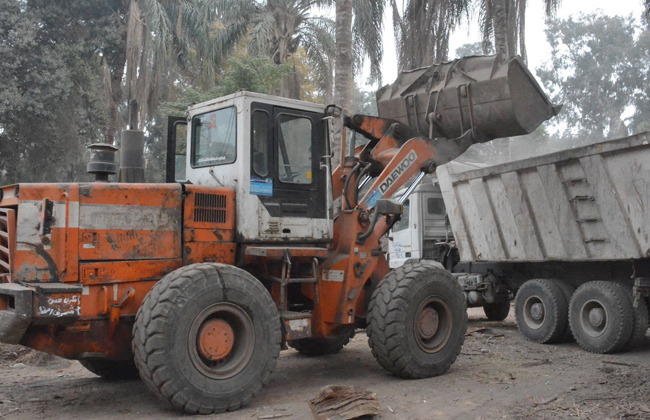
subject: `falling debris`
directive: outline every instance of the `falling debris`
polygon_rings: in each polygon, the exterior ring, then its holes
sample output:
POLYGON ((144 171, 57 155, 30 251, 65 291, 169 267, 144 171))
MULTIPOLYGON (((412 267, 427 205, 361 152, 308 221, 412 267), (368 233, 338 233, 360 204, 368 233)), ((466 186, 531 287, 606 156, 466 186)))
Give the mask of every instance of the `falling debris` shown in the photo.
POLYGON ((376 398, 375 394, 363 388, 354 386, 327 386, 322 388, 319 396, 310 401, 310 407, 314 415, 317 420, 337 420, 370 419, 379 414, 380 405, 376 398))

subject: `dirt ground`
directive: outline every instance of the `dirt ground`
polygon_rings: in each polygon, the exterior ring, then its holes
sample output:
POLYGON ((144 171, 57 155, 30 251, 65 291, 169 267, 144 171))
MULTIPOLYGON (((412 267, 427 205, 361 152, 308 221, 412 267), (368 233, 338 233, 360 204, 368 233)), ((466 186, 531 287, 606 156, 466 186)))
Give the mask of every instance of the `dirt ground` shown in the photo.
MULTIPOLYGON (((381 404, 381 419, 427 420, 432 419, 621 419, 649 419, 650 412, 650 339, 642 347, 624 354, 601 356, 584 352, 574 343, 555 345, 540 345, 529 343, 518 333, 512 316, 504 322, 486 322, 480 309, 472 309, 466 342, 459 358, 446 375, 425 380, 409 381, 389 376, 373 359, 364 333, 359 333, 341 353, 319 358, 307 358, 292 350, 282 352, 276 371, 270 383, 248 407, 235 412, 206 417, 221 420, 275 418, 291 420, 312 420, 308 403, 325 385, 358 385, 375 392, 381 404)), ((2 346, 0 350, 0 419, 148 419, 186 418, 153 398, 139 381, 106 382, 87 371, 77 363, 25 350, 17 346, 2 346)))

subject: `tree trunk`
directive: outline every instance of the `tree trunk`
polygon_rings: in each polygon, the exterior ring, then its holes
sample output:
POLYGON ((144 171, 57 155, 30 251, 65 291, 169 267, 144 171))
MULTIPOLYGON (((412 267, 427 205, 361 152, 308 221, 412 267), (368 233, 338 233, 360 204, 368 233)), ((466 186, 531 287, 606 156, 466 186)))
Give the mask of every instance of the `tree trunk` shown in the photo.
MULTIPOLYGON (((351 92, 353 87, 352 70, 352 0, 336 0, 336 29, 335 33, 336 39, 335 83, 335 103, 345 109, 349 108, 351 101, 351 92)), ((340 155, 340 139, 343 128, 339 123, 335 125, 335 132, 332 141, 332 150, 334 154, 333 167, 337 166, 340 155)))
POLYGON ((494 0, 494 25, 495 51, 504 59, 508 57, 510 53, 508 42, 508 27, 507 4, 508 0, 494 0))
POLYGON ((621 112, 617 109, 612 109, 609 113, 609 128, 607 136, 607 139, 611 139, 620 138, 624 137, 628 135, 628 131, 621 117, 621 112))
POLYGON ((119 45, 120 50, 112 54, 113 60, 107 63, 110 80, 105 82, 105 96, 107 117, 106 124, 104 128, 104 139, 105 143, 114 144, 114 140, 117 129, 119 113, 119 105, 122 100, 122 82, 126 61, 127 26, 128 20, 128 12, 130 9, 130 0, 123 0, 119 11, 118 12, 120 16, 124 16, 120 23, 120 35, 121 41, 119 45))

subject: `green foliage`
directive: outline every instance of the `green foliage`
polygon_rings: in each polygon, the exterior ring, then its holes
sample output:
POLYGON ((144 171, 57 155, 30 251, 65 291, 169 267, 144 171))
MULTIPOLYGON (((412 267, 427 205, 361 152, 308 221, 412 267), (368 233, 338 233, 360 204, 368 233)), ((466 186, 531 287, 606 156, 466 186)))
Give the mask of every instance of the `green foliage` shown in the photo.
POLYGON ((401 14, 396 0, 391 0, 391 5, 393 12, 393 24, 395 35, 399 66, 400 70, 408 70, 419 67, 430 65, 434 62, 445 61, 448 55, 449 41, 450 34, 459 23, 462 17, 467 15, 470 7, 470 0, 410 0, 402 5, 403 10, 401 14))
POLYGON ((459 47, 455 51, 455 57, 458 58, 477 55, 494 54, 494 50, 491 43, 479 42, 471 43, 464 44, 459 47))
POLYGON ((552 21, 547 30, 547 38, 552 48, 553 56, 551 62, 537 72, 548 91, 552 92, 554 101, 562 101, 565 107, 558 118, 566 124, 566 132, 582 137, 603 138, 613 138, 627 135, 630 130, 638 131, 647 127, 650 99, 649 83, 650 65, 650 33, 639 26, 632 17, 606 16, 592 14, 560 21, 552 21), (624 115, 631 115, 625 126, 624 115))
POLYGON ((87 25, 94 20, 83 21, 69 14, 79 8, 79 1, 70 0, 50 3, 38 1, 25 3, 18 0, 0 0, 0 78, 2 85, 0 92, 0 184, 22 181, 63 181, 83 177, 85 162, 85 145, 100 136, 103 119, 101 89, 97 60, 93 60, 93 49, 89 41, 95 32, 87 25))
POLYGON ((237 57, 233 57, 228 60, 221 74, 220 83, 211 89, 203 90, 192 87, 187 88, 176 101, 164 103, 161 108, 162 114, 183 116, 189 105, 206 101, 243 90, 253 92, 268 94, 273 94, 280 86, 290 70, 289 64, 275 65, 270 58, 265 57, 244 55, 237 57))

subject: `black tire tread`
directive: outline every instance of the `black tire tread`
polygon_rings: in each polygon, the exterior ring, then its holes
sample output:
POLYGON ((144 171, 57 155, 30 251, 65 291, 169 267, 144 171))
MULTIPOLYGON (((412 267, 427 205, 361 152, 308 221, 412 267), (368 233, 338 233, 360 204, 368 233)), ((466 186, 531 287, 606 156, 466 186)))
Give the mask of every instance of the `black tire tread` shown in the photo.
POLYGON ((467 321, 466 301, 460 285, 437 263, 423 260, 418 262, 414 261, 409 261, 402 266, 393 270, 380 281, 371 298, 368 309, 368 331, 369 343, 373 356, 383 368, 397 376, 410 379, 416 379, 440 375, 448 370, 455 361, 464 343, 467 321), (426 281, 425 275, 431 273, 432 269, 445 273, 452 288, 456 290, 457 301, 449 304, 455 304, 463 307, 461 324, 465 326, 460 343, 452 357, 432 375, 420 372, 416 367, 409 363, 407 355, 401 346, 402 342, 401 335, 405 320, 399 306, 409 305, 408 293, 415 283, 426 281))
POLYGON ((79 361, 81 365, 89 371, 99 376, 103 379, 111 381, 124 380, 129 380, 138 378, 138 371, 134 362, 124 361, 119 361, 104 359, 81 359, 79 361))
POLYGON ((342 350, 350 341, 354 337, 355 333, 354 328, 343 330, 338 336, 327 338, 310 338, 288 341, 287 344, 305 356, 315 357, 334 354, 342 350))
POLYGON ((566 301, 564 293, 556 281, 549 279, 532 279, 525 282, 516 293, 515 300, 515 317, 520 331, 526 340, 540 344, 546 344, 555 343, 561 340, 567 330, 569 303, 570 302, 566 301), (529 288, 540 288, 550 303, 550 308, 545 305, 546 315, 553 315, 548 319, 554 319, 557 321, 551 324, 547 332, 538 337, 528 335, 522 327, 525 323, 519 310, 523 305, 526 294, 529 288))
POLYGON ((646 341, 646 334, 648 327, 648 317, 649 317, 647 304, 644 298, 640 298, 638 306, 634 308, 633 303, 634 299, 633 292, 633 286, 622 284, 626 291, 626 295, 628 299, 628 302, 634 313, 633 322, 632 335, 622 350, 625 351, 632 349, 641 345, 646 341))
POLYGON ((489 321, 502 321, 506 319, 509 314, 510 310, 510 301, 503 302, 499 302, 488 304, 483 305, 483 309, 486 316, 489 321))
POLYGON ((556 283, 563 293, 566 300, 567 308, 567 318, 566 327, 564 332, 559 339, 559 342, 565 342, 574 341, 572 333, 568 320, 568 310, 572 296, 575 291, 575 287, 569 283, 565 281, 558 279, 552 279, 552 281, 556 283))
MULTIPOLYGON (((226 403, 218 403, 208 404, 204 401, 200 402, 192 401, 187 389, 179 388, 166 368, 164 358, 155 356, 165 355, 161 343, 156 343, 156 335, 161 334, 166 324, 173 323, 174 319, 168 317, 176 290, 187 290, 193 288, 204 289, 210 281, 220 281, 225 290, 225 285, 220 273, 229 271, 240 270, 229 265, 213 263, 203 263, 185 266, 163 277, 149 292, 137 313, 133 331, 133 339, 132 344, 134 357, 141 379, 156 396, 171 403, 175 407, 191 414, 209 414, 235 410, 249 403, 269 381, 279 354, 281 339, 281 325, 278 314, 268 322, 272 327, 272 336, 275 337, 277 351, 272 355, 273 359, 269 369, 261 373, 261 380, 247 393, 232 399, 226 403), (216 276, 216 280, 210 279, 216 276)), ((250 282, 251 293, 268 293, 260 283, 256 281, 250 282)))
POLYGON ((571 302, 571 315, 569 318, 572 332, 580 347, 587 351, 594 353, 603 354, 613 353, 622 350, 628 342, 632 333, 634 315, 628 303, 627 292, 624 285, 611 281, 590 281, 580 286, 573 295, 571 302), (615 308, 613 308, 618 314, 621 320, 623 327, 618 329, 614 338, 609 343, 590 343, 582 337, 578 329, 580 327, 574 323, 578 322, 573 316, 576 303, 585 293, 588 297, 596 292, 601 292, 615 300, 615 308))

